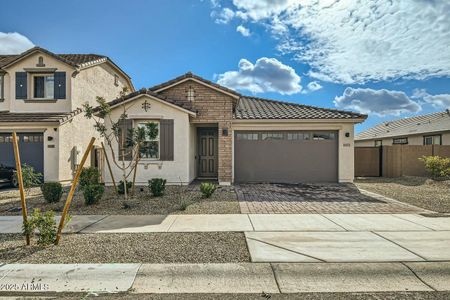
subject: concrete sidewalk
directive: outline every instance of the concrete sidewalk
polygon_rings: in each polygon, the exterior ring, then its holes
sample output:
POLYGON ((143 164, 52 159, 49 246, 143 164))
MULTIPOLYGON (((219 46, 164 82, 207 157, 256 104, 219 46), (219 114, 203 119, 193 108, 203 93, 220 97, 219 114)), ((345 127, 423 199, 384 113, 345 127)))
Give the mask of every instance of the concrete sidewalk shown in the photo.
MULTIPOLYGON (((450 231, 450 217, 426 217, 414 214, 215 214, 208 215, 112 215, 108 216, 92 215, 74 215, 64 232, 71 233, 102 233, 167 232, 200 232, 223 231, 248 232, 255 231, 262 232, 279 231, 283 232, 296 231, 307 232, 322 231, 326 232, 335 231, 394 231, 398 232, 405 231, 450 231)), ((22 221, 22 216, 0 216, 0 233, 21 233, 22 221)))
POLYGON ((160 293, 265 293, 271 294, 284 293, 319 292, 371 292, 394 291, 450 291, 450 263, 423 263, 304 263, 300 264, 286 263, 273 263, 205 264, 116 264, 98 265, 88 264, 66 265, 4 265, 0 267, 0 286, 5 287, 1 292, 103 292, 160 293))

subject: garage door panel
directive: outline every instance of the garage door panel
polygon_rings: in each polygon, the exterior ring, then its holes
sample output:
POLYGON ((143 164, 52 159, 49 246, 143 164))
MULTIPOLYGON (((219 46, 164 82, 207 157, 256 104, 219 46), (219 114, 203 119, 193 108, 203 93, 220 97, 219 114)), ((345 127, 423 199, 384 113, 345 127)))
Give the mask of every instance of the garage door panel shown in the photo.
MULTIPOLYGON (((19 142, 18 144, 20 153, 21 163, 26 164, 32 166, 38 172, 43 174, 44 170, 44 164, 43 133, 18 133, 18 138, 19 142)), ((15 160, 12 139, 12 133, 0 133, 0 163, 8 166, 15 167, 15 160)))
POLYGON ((282 182, 287 183, 310 182, 337 182, 337 163, 338 155, 336 139, 328 140, 261 140, 262 133, 259 133, 259 139, 255 140, 249 140, 235 139, 235 182, 282 182))

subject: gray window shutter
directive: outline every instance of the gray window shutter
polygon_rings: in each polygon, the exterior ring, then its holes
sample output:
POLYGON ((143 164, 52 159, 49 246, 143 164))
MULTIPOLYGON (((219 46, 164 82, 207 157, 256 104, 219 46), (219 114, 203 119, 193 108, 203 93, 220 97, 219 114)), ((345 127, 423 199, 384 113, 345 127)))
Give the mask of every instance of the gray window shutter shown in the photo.
POLYGON ((174 120, 172 119, 162 119, 160 122, 160 160, 165 161, 173 161, 174 159, 174 120))
POLYGON ((16 99, 27 99, 27 72, 16 72, 16 99))
POLYGON ((54 98, 57 99, 66 99, 66 72, 55 72, 54 75, 54 98))
POLYGON ((132 128, 132 120, 130 119, 126 119, 119 122, 119 139, 118 152, 119 160, 131 161, 132 159, 132 153, 131 151, 132 147, 127 147, 127 139, 130 138, 130 131, 132 128), (121 149, 124 148, 125 150, 125 154, 123 157, 121 149))

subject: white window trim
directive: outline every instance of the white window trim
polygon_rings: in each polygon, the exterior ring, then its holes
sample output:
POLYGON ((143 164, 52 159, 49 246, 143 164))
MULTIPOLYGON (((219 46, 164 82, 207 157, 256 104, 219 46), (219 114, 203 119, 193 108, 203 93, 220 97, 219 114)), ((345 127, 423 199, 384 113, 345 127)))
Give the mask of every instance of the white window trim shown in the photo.
MULTIPOLYGON (((43 97, 44 98, 35 97, 34 94, 34 87, 35 77, 40 77, 53 76, 53 78, 55 77, 54 73, 37 73, 35 74, 31 74, 31 78, 30 89, 31 99, 36 100, 53 100, 55 99, 55 95, 53 93, 53 97, 49 98, 43 97)), ((44 89, 45 89, 45 85, 44 84, 44 89)), ((45 94, 45 90, 44 91, 44 96, 45 94)))
POLYGON ((141 119, 137 120, 133 120, 133 127, 135 128, 139 127, 140 124, 151 123, 156 123, 158 126, 158 135, 156 139, 150 141, 157 141, 158 143, 158 157, 156 158, 140 158, 140 161, 160 161, 160 152, 161 148, 160 141, 160 133, 161 135, 160 128, 160 120, 158 119, 141 119))

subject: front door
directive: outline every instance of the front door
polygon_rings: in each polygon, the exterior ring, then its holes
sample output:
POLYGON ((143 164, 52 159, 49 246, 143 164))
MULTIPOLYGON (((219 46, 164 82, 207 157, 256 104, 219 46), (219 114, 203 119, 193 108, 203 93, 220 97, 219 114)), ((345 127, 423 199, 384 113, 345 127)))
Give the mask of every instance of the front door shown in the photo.
POLYGON ((198 128, 198 142, 199 140, 198 149, 199 166, 198 169, 198 177, 209 178, 217 178, 218 174, 218 128, 198 128))

